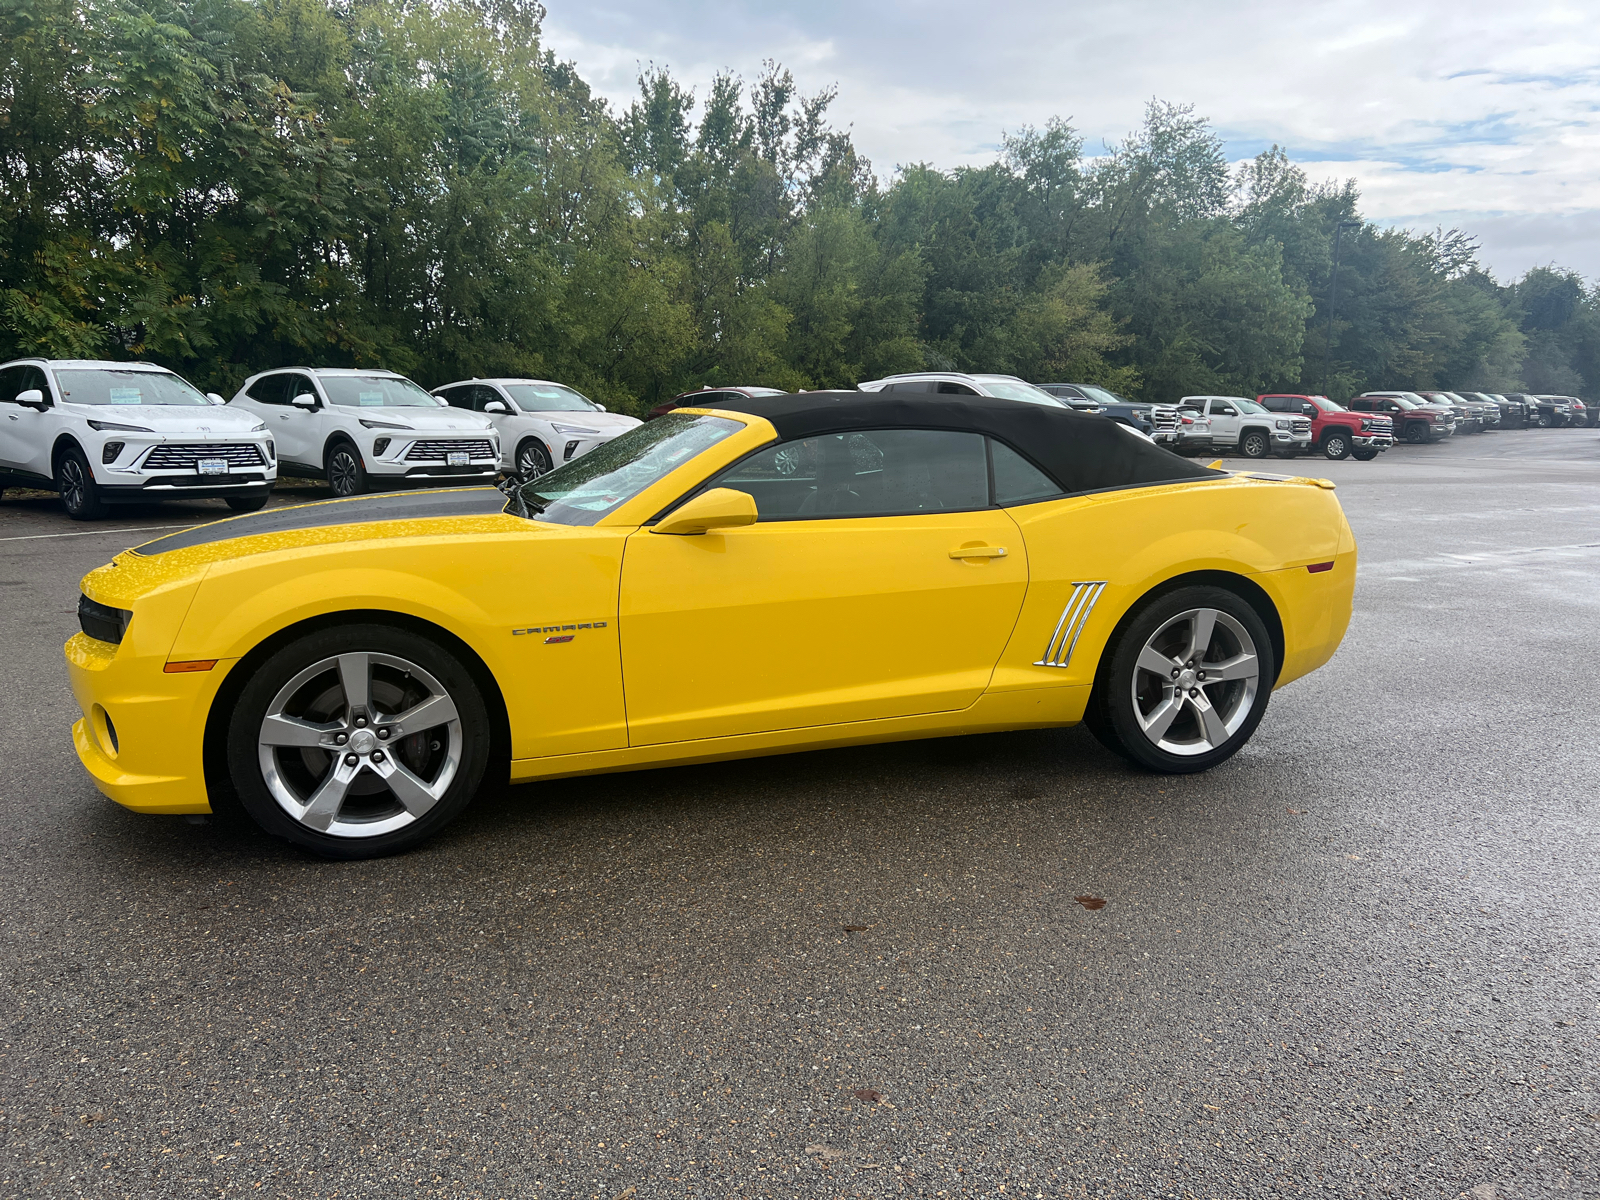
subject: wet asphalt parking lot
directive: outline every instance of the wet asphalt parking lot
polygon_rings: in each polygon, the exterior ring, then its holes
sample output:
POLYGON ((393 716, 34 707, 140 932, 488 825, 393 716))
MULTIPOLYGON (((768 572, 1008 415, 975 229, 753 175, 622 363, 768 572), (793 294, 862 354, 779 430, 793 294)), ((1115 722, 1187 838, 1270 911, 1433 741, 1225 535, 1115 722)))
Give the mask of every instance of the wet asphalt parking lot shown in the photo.
POLYGON ((1331 665, 1277 693, 1251 745, 1211 774, 1174 780, 1131 771, 1079 729, 890 745, 542 784, 484 797, 439 840, 402 858, 327 864, 243 829, 126 813, 101 797, 75 761, 61 643, 75 630, 76 579, 153 530, 221 515, 209 503, 134 511, 94 528, 71 524, 48 499, 0 499, 0 730, 4 730, 0 1196, 555 1197, 798 1196, 1216 1197, 1291 1196, 1534 1198, 1600 1195, 1600 659, 1600 432, 1502 431, 1392 451, 1371 464, 1302 459, 1284 469, 1334 478, 1362 548, 1355 620, 1331 665))

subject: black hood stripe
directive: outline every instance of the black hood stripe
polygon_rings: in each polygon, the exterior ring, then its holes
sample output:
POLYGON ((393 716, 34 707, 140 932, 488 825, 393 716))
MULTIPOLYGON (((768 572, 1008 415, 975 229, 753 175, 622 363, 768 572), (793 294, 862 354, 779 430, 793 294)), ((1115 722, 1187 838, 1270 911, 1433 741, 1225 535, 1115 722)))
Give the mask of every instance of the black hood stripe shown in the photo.
POLYGON ((504 511, 506 498, 497 488, 477 487, 417 492, 399 492, 291 506, 232 518, 188 529, 134 548, 133 553, 149 556, 227 540, 290 531, 382 521, 489 515, 504 511))

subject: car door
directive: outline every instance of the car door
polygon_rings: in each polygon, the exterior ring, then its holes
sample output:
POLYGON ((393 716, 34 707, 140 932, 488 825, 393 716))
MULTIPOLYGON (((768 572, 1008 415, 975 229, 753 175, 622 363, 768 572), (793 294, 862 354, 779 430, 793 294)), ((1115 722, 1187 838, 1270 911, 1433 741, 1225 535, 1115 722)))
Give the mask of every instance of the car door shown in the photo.
POLYGON ((986 687, 1014 626, 1027 586, 1027 559, 1017 526, 1003 510, 990 506, 985 439, 973 433, 888 429, 792 441, 755 453, 704 485, 746 491, 757 499, 758 523, 689 537, 655 533, 646 527, 631 535, 624 560, 620 621, 630 744, 636 746, 958 710, 971 705, 986 687))
POLYGON ((319 395, 310 377, 297 373, 279 373, 265 376, 252 385, 246 394, 263 406, 261 410, 275 441, 280 462, 295 468, 302 474, 320 475, 323 469, 320 412, 296 407, 292 402, 295 396, 306 393, 319 395))
POLYGON ((1207 414, 1211 419, 1211 426, 1214 442, 1224 444, 1237 444, 1241 430, 1242 418, 1237 407, 1226 401, 1212 400, 1207 402, 1207 414))
POLYGON ((42 368, 32 364, 20 364, 6 369, 0 376, 0 407, 5 410, 0 422, 0 468, 38 479, 49 479, 53 474, 52 451, 62 423, 50 384, 42 368), (39 390, 47 406, 44 411, 17 403, 16 397, 27 390, 39 390))

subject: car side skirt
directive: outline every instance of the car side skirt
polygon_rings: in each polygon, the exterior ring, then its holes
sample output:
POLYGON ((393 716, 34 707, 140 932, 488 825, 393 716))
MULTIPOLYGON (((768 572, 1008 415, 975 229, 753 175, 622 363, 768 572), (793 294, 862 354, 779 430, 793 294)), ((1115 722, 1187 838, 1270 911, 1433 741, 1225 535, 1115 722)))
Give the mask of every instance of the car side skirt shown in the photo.
POLYGON ((1069 726, 1082 721, 1091 690, 1090 686, 1059 686, 984 694, 968 708, 956 711, 785 730, 512 761, 510 776, 512 783, 739 759, 859 745, 994 732, 1069 726))

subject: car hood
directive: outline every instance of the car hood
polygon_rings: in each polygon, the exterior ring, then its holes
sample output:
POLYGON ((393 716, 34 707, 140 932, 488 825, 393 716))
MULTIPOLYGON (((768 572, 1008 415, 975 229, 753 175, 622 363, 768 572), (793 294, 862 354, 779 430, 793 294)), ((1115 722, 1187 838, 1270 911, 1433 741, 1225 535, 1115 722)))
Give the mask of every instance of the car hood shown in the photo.
POLYGON ((372 420, 407 426, 417 431, 429 432, 446 431, 487 431, 493 428, 489 418, 481 414, 454 409, 400 408, 357 408, 348 410, 358 417, 365 417, 372 420))
POLYGON ((495 488, 482 487, 391 493, 271 509, 185 529, 122 552, 111 563, 92 572, 83 580, 83 591, 99 602, 125 608, 154 591, 199 581, 212 564, 263 555, 330 547, 342 543, 390 539, 493 534, 535 535, 568 528, 534 522, 502 512, 507 498, 495 488))
POLYGON ((141 426, 157 433, 191 436, 235 436, 248 433, 264 423, 257 414, 224 406, 142 405, 76 405, 68 403, 63 408, 84 419, 133 426, 141 426))
POLYGON ((550 422, 602 431, 627 429, 640 424, 638 419, 624 414, 605 412, 540 411, 524 410, 523 415, 533 417, 550 422))

